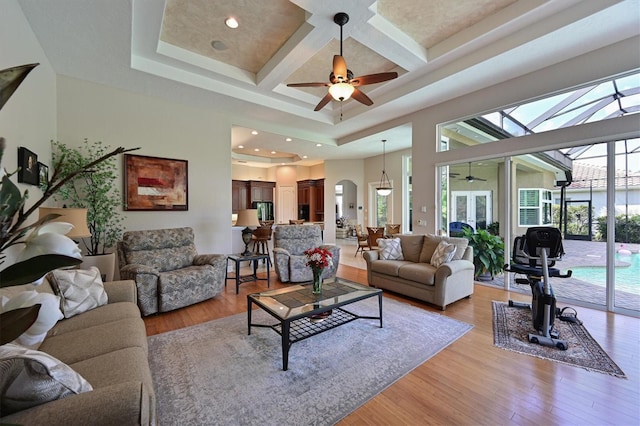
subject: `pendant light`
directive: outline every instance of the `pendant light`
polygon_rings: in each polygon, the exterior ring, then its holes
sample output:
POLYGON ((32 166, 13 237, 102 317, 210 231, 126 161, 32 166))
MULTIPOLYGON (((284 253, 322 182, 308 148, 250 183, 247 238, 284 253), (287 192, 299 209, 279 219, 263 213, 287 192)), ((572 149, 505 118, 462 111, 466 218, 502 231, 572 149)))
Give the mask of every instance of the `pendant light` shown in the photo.
POLYGON ((376 189, 378 195, 387 197, 386 196, 390 195, 392 191, 392 187, 389 179, 385 169, 386 163, 386 155, 385 146, 386 140, 382 140, 383 146, 383 166, 382 173, 379 185, 376 189))

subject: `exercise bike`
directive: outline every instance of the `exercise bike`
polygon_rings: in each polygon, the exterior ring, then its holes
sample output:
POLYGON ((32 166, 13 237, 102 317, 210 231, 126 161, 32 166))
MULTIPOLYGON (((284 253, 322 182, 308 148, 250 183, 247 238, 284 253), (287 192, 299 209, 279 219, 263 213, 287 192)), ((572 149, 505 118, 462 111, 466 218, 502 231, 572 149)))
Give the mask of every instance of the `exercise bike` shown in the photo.
POLYGON ((560 339, 558 332, 553 328, 555 317, 567 321, 578 322, 577 315, 563 315, 564 310, 556 308, 556 301, 550 281, 550 277, 565 278, 571 277, 573 271, 569 270, 564 274, 558 269, 553 267, 556 261, 561 259, 564 254, 562 243, 562 237, 559 229, 552 227, 532 227, 527 230, 526 235, 515 238, 511 265, 505 265, 504 271, 522 274, 527 278, 515 278, 516 283, 530 285, 532 292, 532 303, 528 304, 509 300, 509 306, 531 309, 533 325, 536 332, 528 335, 529 342, 563 350, 567 350, 568 346, 567 341, 560 339))

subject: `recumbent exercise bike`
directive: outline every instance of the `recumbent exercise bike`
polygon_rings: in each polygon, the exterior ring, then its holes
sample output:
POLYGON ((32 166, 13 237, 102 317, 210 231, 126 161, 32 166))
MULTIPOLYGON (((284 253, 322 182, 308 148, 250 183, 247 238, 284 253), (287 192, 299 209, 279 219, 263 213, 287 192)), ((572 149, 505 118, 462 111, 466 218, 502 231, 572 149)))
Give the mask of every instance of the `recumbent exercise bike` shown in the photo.
POLYGON ((573 315, 564 315, 565 308, 561 310, 556 307, 556 301, 549 277, 568 278, 572 275, 571 269, 564 274, 558 269, 553 267, 556 261, 561 259, 564 254, 560 230, 553 227, 532 227, 527 230, 526 235, 515 238, 513 247, 512 264, 504 266, 505 271, 526 275, 526 278, 515 278, 516 283, 530 285, 532 292, 532 304, 526 304, 509 300, 509 306, 531 309, 532 313, 533 326, 537 333, 529 333, 528 338, 529 342, 565 350, 569 347, 567 342, 562 340, 553 326, 556 317, 564 321, 579 322, 575 310, 573 315))

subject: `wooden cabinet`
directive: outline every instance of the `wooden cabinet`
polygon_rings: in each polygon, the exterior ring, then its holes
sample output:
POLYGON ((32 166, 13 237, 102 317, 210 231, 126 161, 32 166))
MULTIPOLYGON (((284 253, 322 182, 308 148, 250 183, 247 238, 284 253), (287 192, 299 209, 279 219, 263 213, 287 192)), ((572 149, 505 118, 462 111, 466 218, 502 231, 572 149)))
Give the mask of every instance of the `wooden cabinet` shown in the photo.
POLYGON ((324 179, 316 181, 315 200, 316 198, 315 205, 315 210, 317 214, 324 215, 324 179))
POLYGON ((238 213, 239 210, 243 210, 248 208, 249 203, 248 190, 247 182, 234 180, 232 182, 232 213, 238 213))
POLYGON ((273 191, 275 187, 275 182, 255 181, 249 181, 249 184, 251 196, 251 203, 260 201, 265 202, 273 202, 273 191))
POLYGON ((232 213, 236 213, 240 210, 251 208, 253 202, 273 202, 274 198, 273 193, 275 186, 275 182, 257 181, 248 181, 232 180, 232 213))
POLYGON ((310 201, 310 187, 306 186, 302 187, 298 186, 298 204, 308 205, 310 201))
POLYGON ((303 205, 306 211, 308 207, 309 217, 309 222, 324 221, 324 179, 320 179, 318 180, 310 180, 298 181, 298 201, 299 211, 303 205))

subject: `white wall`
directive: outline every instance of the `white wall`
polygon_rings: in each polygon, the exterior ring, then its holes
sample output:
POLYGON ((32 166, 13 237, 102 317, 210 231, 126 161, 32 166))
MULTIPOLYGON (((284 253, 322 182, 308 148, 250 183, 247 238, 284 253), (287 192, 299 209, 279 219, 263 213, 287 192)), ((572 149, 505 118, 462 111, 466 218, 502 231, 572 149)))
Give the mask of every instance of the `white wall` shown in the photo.
MULTIPOLYGON (((126 211, 124 225, 127 230, 156 229, 189 226, 195 230, 197 250, 201 253, 231 253, 231 219, 231 124, 228 117, 203 109, 195 109, 179 104, 131 93, 68 77, 58 76, 58 140, 70 145, 81 143, 84 138, 99 140, 112 147, 141 147, 133 154, 188 160, 188 211, 173 212, 169 211, 126 211)), ((119 183, 122 192, 122 179, 119 183)))
MULTIPOLYGON (((56 78, 55 73, 30 28, 26 19, 17 3, 13 1, 5 1, 2 6, 0 17, 0 69, 34 63, 41 63, 27 77, 0 112, 0 135, 6 139, 7 145, 1 164, 2 170, 15 171, 17 167, 17 152, 19 146, 24 146, 38 155, 38 160, 50 166, 49 161, 51 149, 50 141, 56 137, 56 78)), ((17 177, 13 176, 12 181, 23 191, 28 189, 30 196, 27 202, 27 208, 41 197, 41 191, 35 186, 17 183, 17 177)))

